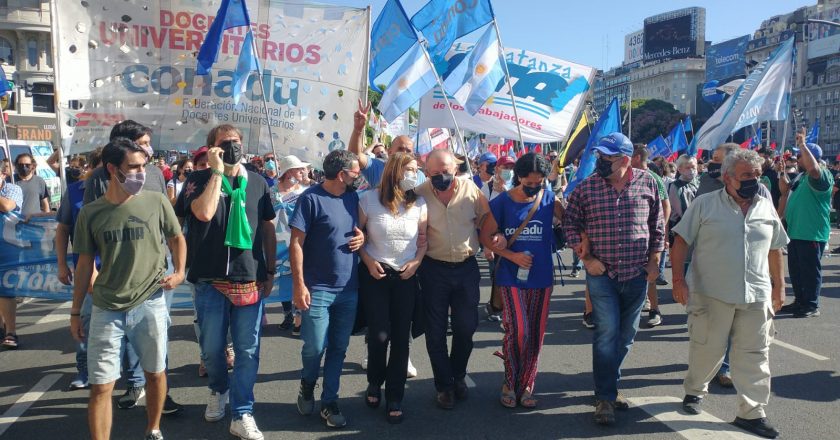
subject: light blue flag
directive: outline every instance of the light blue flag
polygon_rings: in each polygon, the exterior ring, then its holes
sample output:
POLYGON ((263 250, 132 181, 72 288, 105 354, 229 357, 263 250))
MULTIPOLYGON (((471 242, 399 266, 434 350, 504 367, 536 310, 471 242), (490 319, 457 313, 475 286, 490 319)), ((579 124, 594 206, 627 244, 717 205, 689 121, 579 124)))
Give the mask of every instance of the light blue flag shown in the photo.
POLYGON ((475 115, 495 92, 499 84, 505 77, 500 54, 497 35, 493 26, 489 26, 482 37, 473 47, 467 56, 465 56, 444 81, 444 89, 471 115, 475 115))
POLYGON ((494 19, 494 15, 490 0, 431 0, 412 17, 411 22, 428 40, 429 53, 435 61, 442 60, 456 39, 468 34, 490 22, 494 19))
POLYGON ((197 75, 205 75, 209 74, 213 64, 216 62, 222 41, 222 36, 225 30, 235 27, 246 26, 250 26, 251 22, 249 16, 245 0, 222 0, 221 4, 200 48, 197 60, 198 65, 196 71, 197 75))
POLYGON ((678 153, 684 151, 689 152, 689 146, 685 132, 684 126, 682 121, 679 121, 671 131, 666 141, 672 153, 678 153))
POLYGON ((371 31, 369 81, 371 89, 383 93, 373 81, 404 55, 418 39, 416 34, 399 0, 388 0, 375 22, 371 31))
POLYGON ((596 157, 593 150, 600 139, 612 133, 621 131, 621 120, 620 111, 617 99, 613 98, 612 102, 604 111, 592 129, 590 136, 585 149, 582 154, 579 167, 575 174, 569 183, 564 194, 565 198, 569 196, 577 185, 591 175, 595 168, 596 157))
POLYGON ((814 124, 809 134, 807 135, 806 140, 807 143, 818 143, 819 136, 820 132, 820 126, 819 119, 816 119, 814 124))
POLYGON ((475 157, 481 154, 481 149, 482 143, 479 135, 475 135, 467 142, 468 152, 468 157, 475 157))
POLYGON ((651 158, 662 156, 667 158, 673 154, 664 138, 660 135, 649 143, 648 143, 647 147, 651 154, 650 153, 651 158))
POLYGON ((760 127, 756 132, 755 136, 752 137, 750 144, 750 149, 754 150, 761 146, 762 130, 760 127))
POLYGON ((253 41, 252 32, 249 30, 243 43, 238 60, 237 65, 232 77, 232 95, 234 104, 238 104, 241 94, 247 89, 248 81, 252 72, 260 72, 259 62, 253 51, 253 41))
POLYGON ((378 107, 384 118, 390 122, 409 109, 409 107, 419 100, 436 85, 436 78, 433 70, 424 53, 425 49, 417 41, 406 55, 402 64, 383 94, 378 107))
POLYGON ((771 120, 787 120, 795 51, 792 37, 779 45, 776 51, 756 67, 734 93, 710 118, 695 135, 696 145, 693 149, 712 150, 725 141, 730 134, 743 127, 771 120))
POLYGON ((690 115, 685 119, 684 124, 684 128, 686 133, 693 133, 694 131, 690 115))

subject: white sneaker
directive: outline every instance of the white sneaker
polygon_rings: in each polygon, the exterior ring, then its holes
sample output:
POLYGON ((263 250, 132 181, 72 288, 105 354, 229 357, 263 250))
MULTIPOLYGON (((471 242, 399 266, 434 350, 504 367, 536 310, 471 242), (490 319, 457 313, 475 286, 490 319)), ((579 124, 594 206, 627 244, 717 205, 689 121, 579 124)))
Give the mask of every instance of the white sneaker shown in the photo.
POLYGON ((362 369, 366 371, 368 367, 368 358, 366 354, 361 365, 362 369))
POLYGON ((226 406, 228 402, 229 395, 229 391, 224 393, 218 393, 212 390, 206 407, 204 416, 206 421, 211 422, 216 422, 224 418, 226 413, 226 406))
POLYGON ((258 428, 252 414, 245 413, 240 419, 232 420, 229 431, 232 435, 236 436, 243 440, 263 440, 264 436, 258 428))
POLYGON ((407 373, 407 378, 412 378, 417 377, 418 373, 418 372, 416 368, 411 361, 410 357, 408 360, 407 373))
POLYGON ((642 310, 642 312, 649 312, 651 306, 649 298, 646 295, 644 302, 642 310))

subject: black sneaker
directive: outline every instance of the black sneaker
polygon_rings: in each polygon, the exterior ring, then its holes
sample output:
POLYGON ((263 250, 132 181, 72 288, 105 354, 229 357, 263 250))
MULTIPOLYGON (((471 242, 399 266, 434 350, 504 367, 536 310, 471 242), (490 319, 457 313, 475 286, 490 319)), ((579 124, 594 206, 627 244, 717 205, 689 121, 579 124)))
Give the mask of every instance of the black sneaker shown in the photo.
POLYGON ((767 438, 774 439, 778 437, 779 433, 768 421, 766 418, 752 419, 744 419, 737 416, 733 423, 733 425, 743 429, 759 436, 767 438))
POLYGON ((840 246, 838 246, 830 251, 831 254, 840 254, 840 246))
POLYGON ((304 381, 306 380, 301 379, 299 394, 297 400, 297 407, 298 411, 301 415, 308 416, 314 412, 314 390, 316 383, 309 384, 304 381))
POLYGON ((779 313, 789 313, 794 314, 799 312, 801 308, 801 306, 796 302, 792 302, 792 303, 782 306, 780 310, 779 309, 779 313))
POLYGON ((155 430, 150 432, 145 435, 144 440, 164 440, 164 438, 160 430, 155 430))
POLYGON ((344 417, 339 408, 337 402, 330 402, 322 405, 320 415, 325 421, 327 426, 333 428, 341 428, 347 425, 347 419, 344 417))
POLYGON ((294 326, 292 331, 292 335, 295 336, 300 336, 301 332, 301 326, 294 326))
POLYGON ((287 313, 283 321, 279 326, 280 329, 285 331, 290 329, 291 327, 292 329, 294 319, 292 313, 287 313))
POLYGON ((578 278, 579 276, 579 270, 577 269, 573 269, 569 275, 567 275, 571 278, 578 278))
POLYGON ((647 327, 652 328, 658 326, 662 324, 662 316, 658 309, 651 309, 649 312, 649 317, 647 323, 647 327))
POLYGON ((130 409, 135 407, 140 399, 141 399, 145 396, 145 392, 144 387, 139 387, 129 386, 125 392, 118 400, 118 407, 121 409, 130 409))
POLYGON ((796 318, 810 318, 819 317, 820 313, 818 309, 800 309, 799 311, 795 312, 794 311, 793 317, 796 318))
POLYGON ((492 304, 488 302, 485 305, 485 311, 487 314, 487 320, 491 322, 501 322, 501 313, 496 311, 492 304))
POLYGON ((690 395, 686 395, 683 400, 682 405, 683 410, 687 413, 693 415, 698 415, 702 413, 701 405, 703 398, 699 396, 690 395))
POLYGON ((582 322, 583 326, 589 329, 593 329, 597 326, 594 323, 592 316, 592 312, 584 312, 582 322))
POLYGON ((669 284, 669 283, 665 278, 661 277, 660 277, 656 279, 656 285, 659 286, 665 286, 669 284))
POLYGON ((182 409, 182 406, 174 401, 171 396, 167 394, 165 400, 161 413, 164 415, 169 415, 174 414, 178 412, 182 409))

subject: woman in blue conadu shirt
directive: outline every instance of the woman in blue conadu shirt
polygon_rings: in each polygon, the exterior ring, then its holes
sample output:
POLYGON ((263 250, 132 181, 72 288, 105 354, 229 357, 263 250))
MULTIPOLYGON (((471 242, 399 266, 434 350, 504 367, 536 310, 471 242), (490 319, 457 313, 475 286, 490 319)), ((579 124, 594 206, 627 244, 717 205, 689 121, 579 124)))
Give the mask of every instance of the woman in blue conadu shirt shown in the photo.
POLYGON ((490 204, 491 215, 482 222, 480 238, 483 245, 502 257, 496 272, 496 284, 501 287, 504 309, 502 317, 505 330, 503 345, 505 373, 500 399, 501 405, 512 408, 519 404, 526 408, 534 408, 537 402, 533 395, 539 355, 542 346, 554 278, 552 254, 553 235, 552 224, 553 217, 562 218, 563 208, 560 201, 544 183, 551 166, 543 156, 532 153, 528 153, 519 158, 514 167, 514 187, 494 199, 490 204), (527 217, 535 203, 539 203, 537 210, 513 243, 509 242, 527 217), (507 249, 499 249, 492 246, 495 234, 503 234, 508 243, 507 249), (516 277, 520 268, 529 270, 527 279, 521 280, 516 277))

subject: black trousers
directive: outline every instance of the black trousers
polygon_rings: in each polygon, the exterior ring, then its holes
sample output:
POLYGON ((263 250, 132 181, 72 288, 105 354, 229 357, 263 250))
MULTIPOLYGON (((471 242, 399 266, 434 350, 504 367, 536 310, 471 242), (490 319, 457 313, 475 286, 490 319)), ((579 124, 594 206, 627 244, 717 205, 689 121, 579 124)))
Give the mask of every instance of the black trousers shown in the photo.
POLYGON ((416 275, 406 280, 393 277, 375 280, 364 265, 360 265, 360 293, 368 328, 367 346, 368 352, 367 380, 370 385, 380 388, 384 382, 386 386, 385 397, 388 402, 399 402, 403 400, 409 354, 410 335, 416 300, 419 288, 416 275), (385 360, 390 342, 390 356, 385 360))
POLYGON ((436 389, 440 391, 454 390, 455 380, 462 381, 466 374, 466 369, 473 346, 473 336, 478 324, 478 306, 480 294, 479 288, 480 274, 476 259, 472 257, 456 265, 425 258, 420 268, 420 283, 423 293, 423 299, 426 322, 426 344, 433 371, 436 389), (447 318, 451 315, 453 337, 451 353, 447 346, 447 318))

